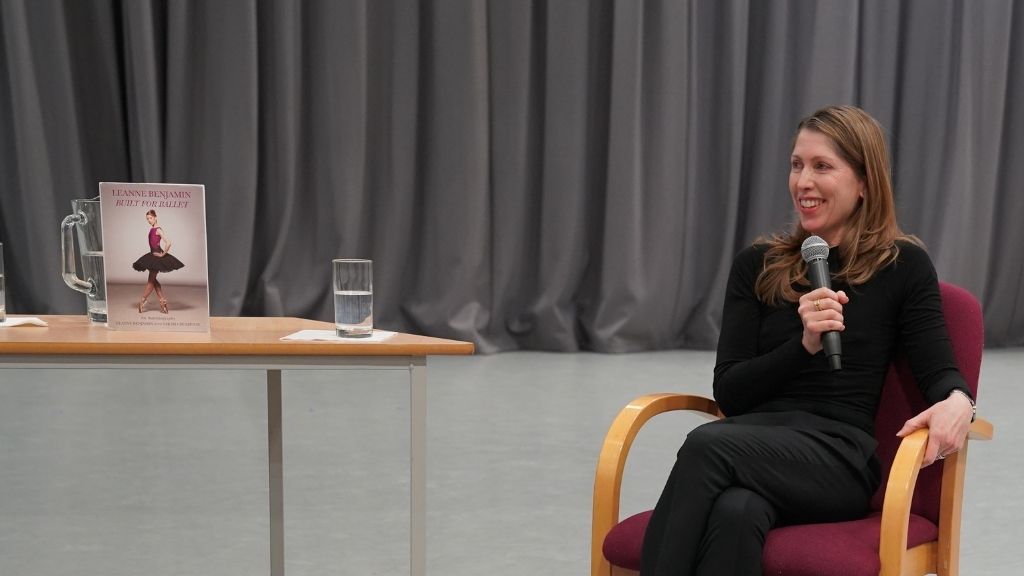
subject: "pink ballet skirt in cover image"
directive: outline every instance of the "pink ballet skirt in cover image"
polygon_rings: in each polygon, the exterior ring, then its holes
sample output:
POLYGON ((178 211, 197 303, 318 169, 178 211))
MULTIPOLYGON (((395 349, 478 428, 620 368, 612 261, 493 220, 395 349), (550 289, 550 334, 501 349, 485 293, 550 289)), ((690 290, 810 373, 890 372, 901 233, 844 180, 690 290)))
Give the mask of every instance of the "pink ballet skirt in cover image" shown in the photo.
POLYGON ((157 252, 161 251, 160 242, 160 237, 157 233, 157 227, 152 227, 149 232, 148 238, 150 250, 135 261, 132 266, 135 270, 140 271, 170 272, 184 267, 183 263, 171 254, 167 253, 163 257, 154 255, 153 252, 157 252))

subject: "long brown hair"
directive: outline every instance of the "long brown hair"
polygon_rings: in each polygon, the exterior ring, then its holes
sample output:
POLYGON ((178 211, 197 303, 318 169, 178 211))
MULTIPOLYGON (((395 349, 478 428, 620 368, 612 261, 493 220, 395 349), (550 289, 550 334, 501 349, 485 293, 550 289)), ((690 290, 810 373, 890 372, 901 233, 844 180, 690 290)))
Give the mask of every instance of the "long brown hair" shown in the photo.
MULTIPOLYGON (((864 111, 854 106, 831 106, 821 109, 800 121, 793 139, 803 130, 818 132, 827 137, 838 155, 850 165, 865 185, 864 197, 849 217, 839 247, 843 265, 835 278, 852 286, 865 283, 880 269, 896 260, 899 250, 895 240, 906 240, 920 245, 918 238, 903 233, 897 223, 888 151, 883 130, 877 121, 864 111)), ((794 286, 809 286, 806 277, 806 266, 799 251, 802 243, 810 234, 796 221, 791 232, 757 240, 769 246, 764 259, 765 265, 755 284, 755 291, 760 301, 777 306, 784 301, 795 302, 800 295, 794 286)))

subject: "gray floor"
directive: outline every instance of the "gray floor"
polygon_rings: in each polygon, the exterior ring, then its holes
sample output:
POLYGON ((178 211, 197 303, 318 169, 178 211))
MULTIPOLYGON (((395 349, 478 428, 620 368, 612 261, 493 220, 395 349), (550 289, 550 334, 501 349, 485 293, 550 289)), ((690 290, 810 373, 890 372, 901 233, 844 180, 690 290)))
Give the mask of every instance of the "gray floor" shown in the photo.
MULTIPOLYGON (((0 575, 253 575, 269 573, 264 380, 260 372, 126 371, 38 371, 0 370, 0 575)), ((429 363, 428 428, 428 575, 587 574, 592 475, 605 430, 619 408, 636 395, 657 391, 709 392, 712 353, 678 351, 627 355, 515 353, 470 358, 432 358, 429 363)), ((286 564, 287 575, 405 574, 408 570, 408 393, 404 372, 286 372, 284 377, 286 564)), ((1024 573, 1013 526, 1024 513, 1024 498, 1016 488, 1024 468, 1018 454, 1024 432, 1017 422, 1024 409, 1024 350, 988 350, 983 365, 980 411, 997 425, 995 442, 973 444, 965 500, 962 573, 974 576, 1024 573)), ((682 435, 697 421, 666 414, 642 431, 627 469, 623 512, 627 514, 652 506, 682 435)))

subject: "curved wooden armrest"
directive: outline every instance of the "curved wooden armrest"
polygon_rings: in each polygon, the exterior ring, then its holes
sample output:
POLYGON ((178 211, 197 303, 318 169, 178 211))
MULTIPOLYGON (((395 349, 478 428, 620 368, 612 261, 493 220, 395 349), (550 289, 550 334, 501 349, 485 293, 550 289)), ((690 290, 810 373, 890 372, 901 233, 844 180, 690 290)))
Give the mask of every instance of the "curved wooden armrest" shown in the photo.
MULTIPOLYGON (((879 553, 882 567, 881 576, 897 576, 903 574, 907 548, 907 535, 914 490, 928 441, 928 429, 919 429, 902 440, 891 467, 883 504, 879 553)), ((939 533, 937 556, 939 565, 935 568, 939 574, 956 574, 958 569, 955 563, 959 556, 959 532, 968 445, 970 439, 989 440, 993 437, 994 427, 989 421, 979 418, 971 424, 963 449, 946 457, 941 464, 943 468, 940 502, 939 533)))
POLYGON ((973 440, 990 440, 993 438, 994 430, 993 424, 983 418, 976 418, 975 422, 971 424, 968 435, 968 439, 973 440))
POLYGON ((641 396, 635 399, 620 411, 607 432, 596 469, 593 505, 592 540, 592 575, 609 574, 610 568, 603 555, 602 547, 605 536, 618 521, 621 485, 626 459, 633 441, 643 425, 655 415, 670 411, 690 410, 707 414, 717 418, 722 416, 717 404, 709 398, 698 396, 668 393, 641 396))
POLYGON ((882 567, 881 576, 890 576, 903 575, 902 565, 907 546, 907 534, 914 489, 928 441, 928 429, 919 429, 902 439, 891 467, 883 504, 879 553, 882 567))

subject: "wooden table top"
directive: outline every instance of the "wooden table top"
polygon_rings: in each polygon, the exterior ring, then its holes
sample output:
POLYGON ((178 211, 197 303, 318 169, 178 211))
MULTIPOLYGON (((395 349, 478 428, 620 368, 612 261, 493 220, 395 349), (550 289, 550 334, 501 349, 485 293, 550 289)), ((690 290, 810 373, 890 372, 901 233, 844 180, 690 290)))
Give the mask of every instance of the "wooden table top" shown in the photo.
POLYGON ((399 333, 383 342, 371 343, 343 343, 327 341, 283 341, 279 339, 300 330, 335 330, 332 323, 289 317, 211 317, 210 333, 121 331, 111 330, 103 325, 91 323, 84 315, 39 315, 49 327, 27 326, 0 328, 0 354, 9 355, 163 355, 170 356, 207 355, 228 356, 261 355, 298 356, 398 356, 465 355, 474 354, 474 344, 467 342, 399 333))

